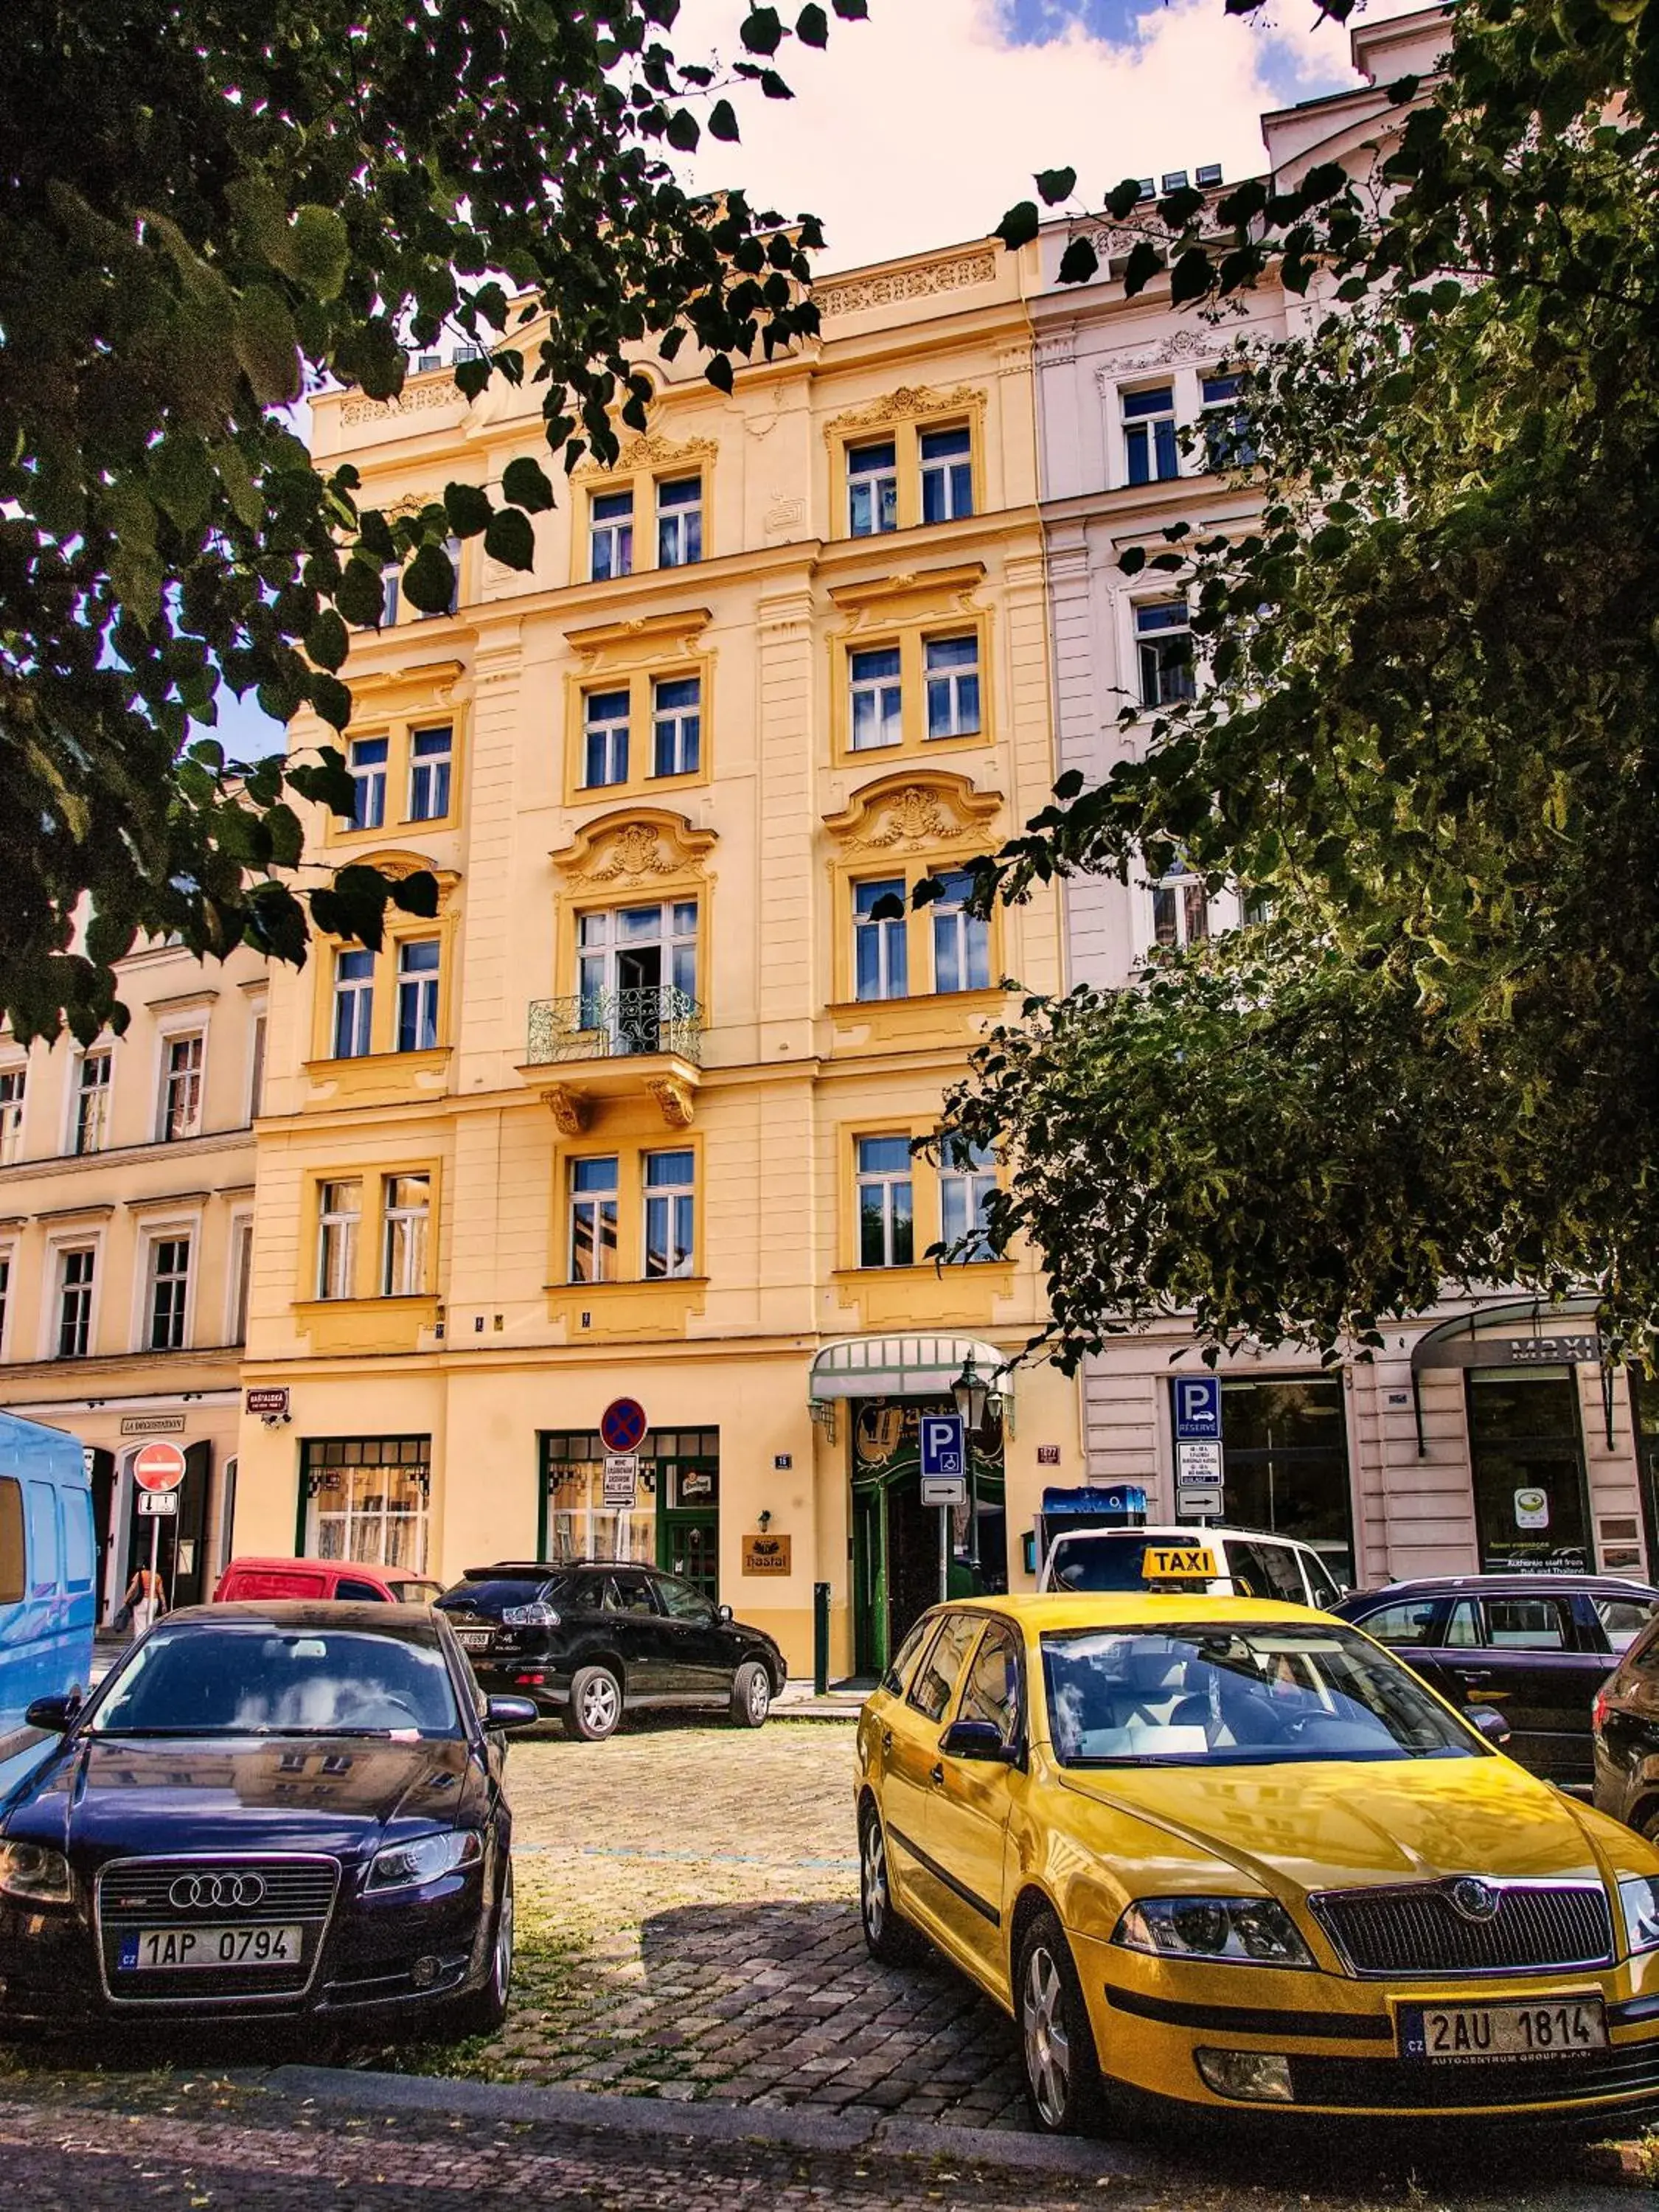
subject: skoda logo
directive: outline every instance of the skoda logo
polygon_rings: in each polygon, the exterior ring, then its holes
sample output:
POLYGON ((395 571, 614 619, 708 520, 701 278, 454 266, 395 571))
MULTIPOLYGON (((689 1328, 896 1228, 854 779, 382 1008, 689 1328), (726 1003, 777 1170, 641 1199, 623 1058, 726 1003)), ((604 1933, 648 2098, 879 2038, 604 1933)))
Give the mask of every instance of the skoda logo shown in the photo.
POLYGON ((1464 1877, 1453 1881, 1449 1890, 1450 1900, 1455 1911, 1467 1920, 1477 1923, 1489 1922, 1497 1915, 1500 1901, 1499 1893, 1486 1881, 1474 1877, 1464 1877))
POLYGON ((178 1911, 248 1909, 260 1904, 266 1893, 266 1881, 262 1875, 252 1872, 240 1874, 205 1874, 180 1875, 173 1881, 167 1893, 170 1903, 178 1911))

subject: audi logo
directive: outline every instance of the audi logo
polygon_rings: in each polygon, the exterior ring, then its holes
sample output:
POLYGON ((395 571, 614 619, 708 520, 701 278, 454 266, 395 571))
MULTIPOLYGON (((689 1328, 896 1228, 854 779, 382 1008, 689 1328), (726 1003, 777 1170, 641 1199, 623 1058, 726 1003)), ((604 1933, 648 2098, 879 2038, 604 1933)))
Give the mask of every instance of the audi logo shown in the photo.
POLYGON ((169 1902, 178 1911, 239 1908, 246 1910, 260 1904, 266 1893, 266 1881, 261 1875, 251 1872, 238 1874, 196 1874, 177 1876, 168 1889, 169 1902))

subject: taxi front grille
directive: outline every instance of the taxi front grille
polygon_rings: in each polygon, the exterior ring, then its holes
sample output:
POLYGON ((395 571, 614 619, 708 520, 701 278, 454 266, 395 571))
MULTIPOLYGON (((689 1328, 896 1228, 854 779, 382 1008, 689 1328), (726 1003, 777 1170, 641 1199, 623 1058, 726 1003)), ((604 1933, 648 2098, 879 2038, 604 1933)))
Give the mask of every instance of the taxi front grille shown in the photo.
POLYGON ((1613 1959, 1613 1929, 1607 1895, 1599 1884, 1480 1883, 1495 1906, 1485 1917, 1461 1910, 1455 1898, 1459 1882, 1448 1882, 1317 1894, 1310 1902, 1351 1971, 1360 1977, 1419 1978, 1544 1971, 1606 1965, 1613 1959))
POLYGON ((1642 2102, 1659 2099, 1659 2041, 1651 2040, 1588 2055, 1554 2059, 1520 2057, 1468 2063, 1435 2064, 1431 2063, 1325 2057, 1292 2057, 1289 2062, 1296 2105, 1363 2110, 1426 2111, 1503 2107, 1622 2097, 1642 2102))

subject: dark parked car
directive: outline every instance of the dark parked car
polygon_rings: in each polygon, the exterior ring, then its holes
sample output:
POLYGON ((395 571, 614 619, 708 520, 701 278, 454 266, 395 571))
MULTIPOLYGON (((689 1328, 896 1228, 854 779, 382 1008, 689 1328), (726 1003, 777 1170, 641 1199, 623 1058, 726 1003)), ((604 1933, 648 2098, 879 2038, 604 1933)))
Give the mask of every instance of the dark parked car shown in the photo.
POLYGON ((504 1563, 473 1569, 439 1601, 484 1689, 531 1697, 542 1709, 562 1717, 568 1734, 590 1741, 611 1736, 628 1708, 723 1708, 738 1725, 761 1726, 786 1679, 786 1663, 778 1645, 762 1631, 739 1623, 685 1580, 642 1565, 584 1560, 571 1564, 504 1563))
POLYGON ((0 1818, 0 2035, 27 2022, 61 2027, 88 2018, 321 2016, 372 2020, 379 2033, 400 2019, 470 2034, 501 2022, 514 1960, 511 1816, 502 1787, 503 1729, 535 1719, 526 1699, 483 1700, 447 1625, 427 1607, 369 1604, 222 1604, 169 1615, 126 1654, 85 1705, 47 1698, 30 1708, 30 1723, 64 1735, 0 1818))
POLYGON ((1500 1713, 1511 1730, 1507 1753, 1537 1774, 1570 1788, 1588 1790, 1595 1776, 1590 1713, 1597 1690, 1628 1645, 1659 1613, 1659 1590, 1619 1577, 1526 1573, 1456 1577, 1403 1582, 1347 1597, 1331 1609, 1382 1642, 1458 1708, 1485 1706, 1500 1713))
POLYGON ((1595 1797, 1597 1808, 1621 1820, 1653 1841, 1659 1842, 1659 1618, 1657 1614, 1626 1650, 1612 1677, 1597 1694, 1595 1703, 1595 1797))

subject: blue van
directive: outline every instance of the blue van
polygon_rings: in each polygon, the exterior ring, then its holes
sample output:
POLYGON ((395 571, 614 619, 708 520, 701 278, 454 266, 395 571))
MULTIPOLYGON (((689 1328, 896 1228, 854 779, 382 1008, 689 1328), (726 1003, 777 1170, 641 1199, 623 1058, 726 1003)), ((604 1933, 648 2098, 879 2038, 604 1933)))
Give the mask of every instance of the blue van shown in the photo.
POLYGON ((0 1412, 0 1758, 19 1748, 26 1709, 38 1697, 87 1692, 91 1682, 95 1607, 95 1552, 89 1480, 80 1442, 66 1433, 0 1412))

